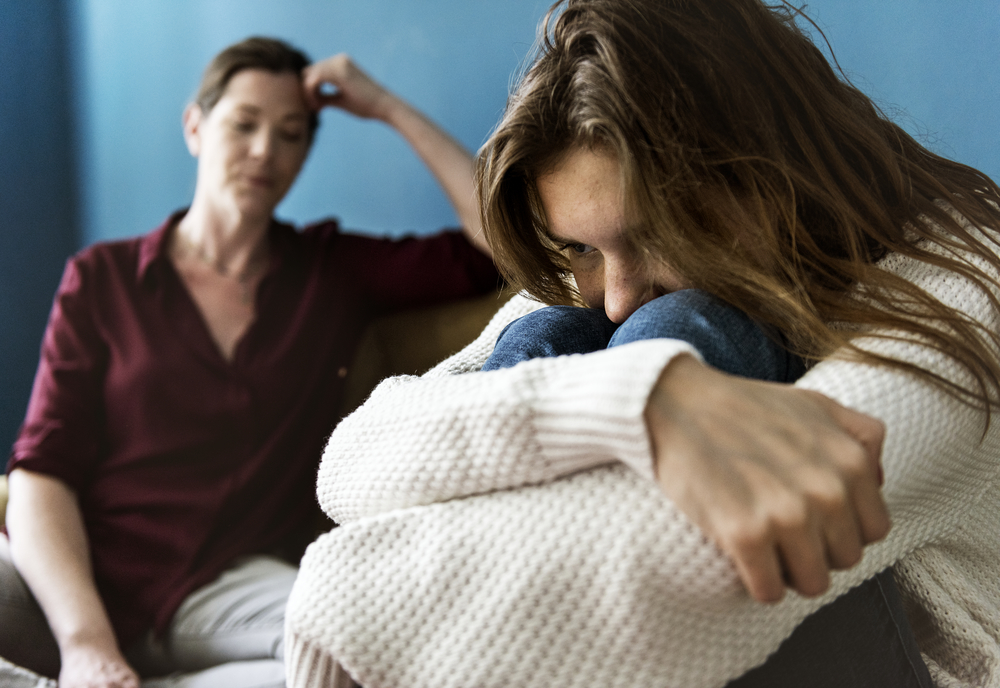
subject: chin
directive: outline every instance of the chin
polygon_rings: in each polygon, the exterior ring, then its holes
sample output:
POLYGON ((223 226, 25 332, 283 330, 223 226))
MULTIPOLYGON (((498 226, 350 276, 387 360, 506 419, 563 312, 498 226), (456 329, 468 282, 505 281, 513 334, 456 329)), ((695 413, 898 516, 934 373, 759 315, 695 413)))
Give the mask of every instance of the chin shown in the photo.
POLYGON ((234 204, 244 218, 270 217, 278 204, 270 199, 263 199, 256 197, 236 198, 234 204))

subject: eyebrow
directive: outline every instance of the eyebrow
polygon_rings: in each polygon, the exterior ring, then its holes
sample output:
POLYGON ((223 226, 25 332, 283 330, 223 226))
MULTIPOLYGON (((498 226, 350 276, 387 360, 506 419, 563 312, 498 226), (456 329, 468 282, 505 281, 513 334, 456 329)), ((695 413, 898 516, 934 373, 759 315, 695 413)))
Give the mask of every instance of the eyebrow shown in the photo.
MULTIPOLYGON (((244 104, 237 105, 235 109, 246 114, 258 115, 262 112, 262 108, 254 105, 244 103, 244 104)), ((294 119, 304 121, 308 119, 308 114, 303 111, 297 111, 295 112, 289 112, 282 116, 282 120, 294 119)))
MULTIPOLYGON (((555 235, 547 225, 542 231, 545 238, 555 244, 567 245, 572 244, 587 244, 582 241, 571 236, 562 237, 555 235)), ((622 225, 616 228, 621 237, 626 238, 635 232, 636 226, 631 225, 622 225)))
POLYGON ((572 243, 572 240, 568 238, 562 238, 558 237, 552 233, 548 227, 545 227, 541 232, 545 239, 549 241, 554 244, 561 244, 572 243))

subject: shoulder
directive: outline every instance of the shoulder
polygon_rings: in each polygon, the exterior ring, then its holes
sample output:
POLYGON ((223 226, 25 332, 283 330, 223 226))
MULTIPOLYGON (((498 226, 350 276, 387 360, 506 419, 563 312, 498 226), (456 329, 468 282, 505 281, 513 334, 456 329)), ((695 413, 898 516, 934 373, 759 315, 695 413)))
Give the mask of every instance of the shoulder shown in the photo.
POLYGON ((280 222, 275 222, 271 231, 277 236, 300 245, 317 245, 338 243, 345 235, 337 218, 327 218, 322 220, 308 224, 300 228, 288 223, 280 222))
POLYGON ((299 228, 289 223, 275 222, 271 230, 272 241, 281 246, 283 250, 293 255, 307 255, 315 258, 324 255, 335 255, 338 260, 349 260, 353 258, 366 258, 379 248, 392 242, 386 239, 344 230, 336 218, 328 218, 299 228))
POLYGON ((337 261, 352 263, 356 261, 367 263, 384 260, 390 257, 401 259, 418 256, 423 259, 433 255, 454 253, 457 246, 466 242, 460 232, 445 230, 425 235, 386 236, 368 233, 361 230, 343 228, 337 219, 329 218, 297 229, 291 225, 276 222, 275 228, 277 233, 287 237, 295 245, 311 252, 336 249, 337 261))
POLYGON ((62 280, 61 291, 73 288, 81 288, 85 282, 105 282, 109 280, 117 280, 126 276, 137 276, 139 272, 144 242, 148 240, 148 235, 126 239, 95 243, 83 249, 68 259, 62 280))
POLYGON ((82 249, 69 259, 78 265, 85 266, 111 262, 119 262, 130 259, 136 260, 142 249, 142 244, 149 238, 148 235, 117 240, 97 242, 82 249))

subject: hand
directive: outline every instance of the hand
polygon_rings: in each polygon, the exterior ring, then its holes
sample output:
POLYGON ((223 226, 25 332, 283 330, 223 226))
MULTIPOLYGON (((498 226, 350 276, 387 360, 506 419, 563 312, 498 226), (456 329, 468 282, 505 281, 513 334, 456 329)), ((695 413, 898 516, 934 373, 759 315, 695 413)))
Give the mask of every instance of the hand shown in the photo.
POLYGON ((863 547, 886 536, 891 522, 880 490, 882 479, 880 459, 884 428, 880 421, 851 410, 818 393, 789 386, 737 378, 704 366, 691 356, 681 356, 668 366, 650 396, 645 414, 652 441, 658 481, 669 498, 732 558, 749 593, 758 601, 780 601, 786 584, 808 597, 827 590, 830 570, 849 568, 860 560, 863 547))
POLYGON ((396 100, 395 96, 375 81, 357 66, 347 54, 339 54, 308 66, 303 71, 303 84, 306 100, 313 109, 318 110, 325 106, 337 107, 360 117, 386 120, 390 109, 396 100), (324 84, 336 88, 335 93, 323 93, 324 84))
POLYGON ((87 646, 61 651, 61 668, 58 681, 59 688, 139 688, 139 677, 116 649, 112 650, 87 646))

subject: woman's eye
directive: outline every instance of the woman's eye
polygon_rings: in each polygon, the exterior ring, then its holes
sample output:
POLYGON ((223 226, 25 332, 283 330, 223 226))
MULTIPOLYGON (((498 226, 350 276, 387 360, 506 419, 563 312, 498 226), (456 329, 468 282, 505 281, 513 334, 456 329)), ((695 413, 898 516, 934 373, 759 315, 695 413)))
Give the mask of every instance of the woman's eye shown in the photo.
POLYGON ((565 251, 569 251, 578 256, 589 254, 595 250, 592 246, 580 243, 569 242, 561 245, 560 250, 565 251))
POLYGON ((305 134, 301 131, 287 131, 283 130, 279 132, 279 136, 285 141, 291 143, 297 143, 303 140, 305 134))
POLYGON ((241 133, 250 133, 254 131, 256 127, 255 123, 251 121, 241 120, 237 120, 233 122, 233 128, 237 131, 241 133))

